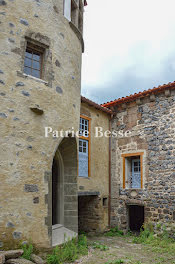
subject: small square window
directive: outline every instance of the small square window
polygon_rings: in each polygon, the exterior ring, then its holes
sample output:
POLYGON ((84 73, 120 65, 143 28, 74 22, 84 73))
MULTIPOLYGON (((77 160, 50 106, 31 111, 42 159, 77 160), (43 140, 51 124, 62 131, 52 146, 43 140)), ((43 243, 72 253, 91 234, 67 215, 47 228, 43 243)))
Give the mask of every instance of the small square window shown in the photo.
POLYGON ((27 42, 27 45, 25 53, 24 64, 24 73, 28 75, 34 76, 34 77, 42 79, 43 60, 44 50, 44 49, 40 47, 27 42))
POLYGON ((108 199, 109 198, 105 197, 103 199, 103 207, 107 207, 108 205, 108 199))

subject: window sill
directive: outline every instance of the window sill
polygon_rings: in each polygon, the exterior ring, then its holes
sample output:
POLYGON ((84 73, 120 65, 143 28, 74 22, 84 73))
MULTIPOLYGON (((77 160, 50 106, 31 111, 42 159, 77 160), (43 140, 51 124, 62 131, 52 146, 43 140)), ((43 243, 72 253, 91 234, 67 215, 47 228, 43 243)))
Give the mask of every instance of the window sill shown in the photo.
POLYGON ((88 177, 84 176, 78 176, 79 178, 86 179, 90 179, 89 175, 88 177))
POLYGON ((17 75, 23 78, 28 79, 35 80, 37 82, 42 83, 48 86, 49 85, 48 82, 47 82, 42 79, 40 79, 30 75, 28 75, 20 71, 17 71, 17 75))
POLYGON ((96 191, 86 191, 82 192, 78 192, 78 196, 100 196, 100 192, 96 191))
POLYGON ((130 190, 128 191, 137 190, 143 190, 143 188, 123 188, 123 190, 130 190))

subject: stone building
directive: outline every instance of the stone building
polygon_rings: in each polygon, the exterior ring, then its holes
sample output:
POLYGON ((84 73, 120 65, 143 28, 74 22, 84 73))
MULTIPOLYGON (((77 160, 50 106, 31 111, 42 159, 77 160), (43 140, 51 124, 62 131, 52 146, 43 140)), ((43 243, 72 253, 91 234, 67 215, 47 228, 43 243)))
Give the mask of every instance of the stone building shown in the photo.
POLYGON ((0 147, 0 247, 23 240, 31 239, 36 246, 47 247, 62 243, 66 237, 76 236, 78 231, 97 232, 102 232, 109 226, 117 226, 124 230, 139 230, 144 221, 154 221, 171 222, 175 220, 175 113, 175 83, 171 83, 101 105, 80 96, 81 86, 81 57, 84 50, 83 34, 83 15, 85 0, 0 0, 0 147), (102 127, 107 136, 95 137, 95 127, 102 127), (75 135, 74 131, 80 131, 80 138, 75 135))
POLYGON ((81 59, 84 48, 82 33, 83 29, 83 12, 86 1, 75 0, 0 0, 0 127, 0 180, 0 246, 6 245, 11 241, 25 240, 30 238, 37 246, 46 247, 63 242, 65 233, 68 238, 78 233, 77 167, 78 139, 70 132, 68 137, 57 137, 51 130, 79 130, 81 75, 81 59), (45 127, 49 127, 49 134, 45 138, 45 127))
POLYGON ((171 222, 175 221, 175 127, 175 83, 170 83, 165 85, 109 102, 102 105, 114 111, 115 115, 111 121, 111 130, 113 134, 111 147, 111 226, 117 226, 124 230, 139 230, 144 222, 171 222))
POLYGON ((78 193, 79 209, 78 207, 79 217, 79 231, 92 232, 102 232, 108 228, 109 224, 109 178, 110 169, 109 158, 110 155, 109 150, 109 138, 105 137, 96 137, 96 128, 101 127, 105 130, 109 130, 109 120, 110 120, 112 111, 97 104, 89 100, 84 97, 81 98, 80 121, 80 131, 87 123, 86 131, 90 132, 88 136, 85 135, 80 137, 79 142, 79 162, 78 193))

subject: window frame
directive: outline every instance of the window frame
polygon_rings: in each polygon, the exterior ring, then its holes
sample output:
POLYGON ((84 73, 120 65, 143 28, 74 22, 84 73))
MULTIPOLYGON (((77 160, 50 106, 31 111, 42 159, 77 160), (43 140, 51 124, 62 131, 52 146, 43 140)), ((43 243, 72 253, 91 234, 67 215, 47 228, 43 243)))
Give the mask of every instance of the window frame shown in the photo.
MULTIPOLYGON (((23 73, 29 76, 31 76, 38 79, 44 80, 43 77, 44 68, 43 70, 44 61, 45 50, 44 48, 34 44, 27 40, 24 54, 23 71, 23 73), (25 64, 26 54, 27 50, 29 50, 33 53, 32 54, 36 52, 37 53, 40 55, 40 59, 39 64, 40 62, 40 67, 39 74, 40 72, 40 77, 35 77, 34 75, 25 73, 25 71, 24 71, 26 67, 25 68, 25 64)), ((33 69, 35 68, 29 67, 26 68, 33 69)), ((33 61, 33 54, 32 56, 32 63, 33 61)))
MULTIPOLYGON (((125 159, 128 157, 140 157, 140 165, 141 181, 141 188, 138 189, 143 189, 143 156, 144 152, 138 152, 136 153, 129 153, 123 154, 121 155, 123 163, 123 189, 126 189, 126 178, 125 163, 125 159)), ((131 189, 133 188, 128 188, 131 189)), ((133 189, 135 189, 134 187, 133 189)))
MULTIPOLYGON (((81 118, 87 120, 88 120, 88 132, 89 132, 87 137, 81 136, 80 134, 79 139, 80 139, 88 141, 88 177, 83 176, 79 175, 79 157, 78 160, 78 176, 84 178, 89 178, 91 175, 91 161, 90 157, 91 151, 91 118, 90 118, 86 116, 81 114, 80 117, 81 118)), ((79 152, 79 147, 78 149, 78 154, 79 152)))
POLYGON ((71 21, 75 26, 76 24, 77 16, 77 12, 78 8, 77 3, 76 4, 75 0, 71 0, 71 21))
POLYGON ((83 18, 84 6, 82 2, 80 0, 78 4, 76 0, 66 0, 68 1, 64 0, 63 3, 63 11, 64 17, 76 27, 81 34, 83 33, 83 18))

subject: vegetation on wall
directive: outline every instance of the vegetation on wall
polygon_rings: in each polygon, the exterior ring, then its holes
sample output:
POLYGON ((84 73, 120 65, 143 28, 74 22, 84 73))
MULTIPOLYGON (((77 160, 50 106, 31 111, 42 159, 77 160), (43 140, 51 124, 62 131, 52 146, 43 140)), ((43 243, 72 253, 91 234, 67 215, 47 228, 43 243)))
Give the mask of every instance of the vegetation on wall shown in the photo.
POLYGON ((34 249, 32 244, 30 242, 29 244, 25 243, 27 244, 22 244, 22 246, 21 246, 24 252, 23 253, 22 258, 29 260, 31 260, 31 254, 33 253, 33 249, 34 249))

